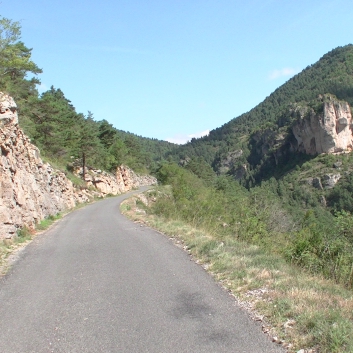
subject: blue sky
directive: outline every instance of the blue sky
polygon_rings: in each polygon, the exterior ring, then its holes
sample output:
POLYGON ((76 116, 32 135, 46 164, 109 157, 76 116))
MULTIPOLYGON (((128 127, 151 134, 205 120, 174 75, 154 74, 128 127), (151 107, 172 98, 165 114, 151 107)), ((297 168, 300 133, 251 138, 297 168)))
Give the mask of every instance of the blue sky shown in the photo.
POLYGON ((254 107, 292 76, 317 60, 335 47, 353 43, 353 4, 351 0, 232 0, 103 0, 99 1, 83 0, 0 0, 0 15, 20 22, 22 27, 22 40, 28 47, 33 48, 32 59, 44 72, 39 76, 43 91, 51 87, 60 88, 80 113, 92 112, 96 120, 106 119, 117 128, 144 136, 181 143, 222 125, 254 107))

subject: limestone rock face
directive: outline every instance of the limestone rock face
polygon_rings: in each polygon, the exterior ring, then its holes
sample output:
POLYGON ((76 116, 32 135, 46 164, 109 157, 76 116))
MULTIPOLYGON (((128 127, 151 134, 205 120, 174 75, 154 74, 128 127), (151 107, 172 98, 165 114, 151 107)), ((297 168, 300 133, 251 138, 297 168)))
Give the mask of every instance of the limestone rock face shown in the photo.
POLYGON ((341 174, 340 173, 336 174, 331 173, 323 175, 320 179, 320 177, 308 178, 302 181, 312 186, 317 189, 321 190, 326 189, 332 189, 337 183, 340 179, 341 178, 341 174))
POLYGON ((308 111, 305 115, 301 117, 293 127, 293 133, 298 143, 298 150, 305 153, 313 155, 324 153, 329 153, 348 152, 352 151, 353 146, 352 123, 352 117, 349 104, 346 102, 339 101, 331 97, 323 103, 323 112, 319 114, 315 114, 313 110, 308 111))
MULTIPOLYGON (((5 113, 9 118, 3 119, 0 128, 0 148, 1 152, 0 159, 0 238, 8 238, 15 234, 18 229, 24 226, 32 227, 37 223, 49 215, 53 215, 66 208, 73 208, 80 198, 76 193, 72 183, 66 178, 65 174, 52 168, 49 164, 42 161, 37 147, 30 143, 29 139, 17 125, 17 112, 10 109, 11 113, 5 113)), ((81 198, 83 202, 88 198, 81 198)))
POLYGON ((117 168, 116 177, 117 181, 124 192, 141 186, 152 185, 157 185, 157 179, 149 175, 140 175, 135 173, 134 171, 127 167, 122 165, 123 166, 121 166, 117 168))
POLYGON ((239 149, 237 150, 231 151, 219 162, 218 169, 221 174, 224 174, 232 170, 232 174, 235 179, 239 180, 246 175, 247 171, 247 166, 243 163, 239 163, 240 159, 241 158, 243 154, 243 150, 239 149))
MULTIPOLYGON (((147 185, 157 185, 157 179, 151 176, 147 175, 139 175, 129 168, 129 167, 121 165, 123 166, 118 167, 115 175, 101 170, 88 167, 85 168, 85 180, 88 187, 92 186, 100 192, 99 196, 103 197, 107 195, 117 195, 128 191, 132 189, 147 185)), ((82 167, 78 168, 74 173, 82 177, 83 173, 82 167)))

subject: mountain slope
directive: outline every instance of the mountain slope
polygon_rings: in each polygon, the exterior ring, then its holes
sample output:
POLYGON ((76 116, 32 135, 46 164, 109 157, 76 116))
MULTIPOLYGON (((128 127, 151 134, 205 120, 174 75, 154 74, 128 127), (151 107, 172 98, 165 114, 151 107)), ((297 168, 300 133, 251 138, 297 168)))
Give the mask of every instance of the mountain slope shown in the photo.
POLYGON ((291 103, 309 103, 321 95, 329 93, 335 95, 338 99, 346 101, 352 106, 353 102, 353 45, 349 44, 343 47, 339 47, 324 55, 319 61, 305 69, 276 90, 261 103, 248 112, 211 131, 209 135, 200 139, 194 139, 189 143, 178 148, 173 154, 175 160, 198 156, 202 157, 219 171, 219 161, 226 158, 228 152, 240 149, 244 152, 242 162, 244 162, 251 153, 251 147, 249 143, 250 134, 265 128, 279 128, 281 124, 281 119, 291 103))

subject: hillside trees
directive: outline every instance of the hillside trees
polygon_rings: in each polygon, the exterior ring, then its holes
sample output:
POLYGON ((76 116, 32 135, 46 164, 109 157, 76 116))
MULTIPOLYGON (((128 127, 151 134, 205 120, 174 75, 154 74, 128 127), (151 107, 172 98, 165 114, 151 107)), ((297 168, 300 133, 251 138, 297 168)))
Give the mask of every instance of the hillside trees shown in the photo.
MULTIPOLYGON (((76 132, 76 137, 74 145, 70 148, 74 156, 82 161, 82 166, 83 178, 85 181, 85 176, 87 163, 97 166, 102 163, 102 160, 106 154, 100 142, 98 135, 99 127, 95 122, 93 118, 93 114, 89 111, 87 117, 80 119, 76 132)), ((106 165, 106 162, 102 164, 106 165)))
POLYGON ((65 159, 69 156, 72 149, 76 142, 77 134, 77 129, 84 116, 77 114, 71 103, 60 89, 56 89, 52 86, 48 91, 42 94, 37 103, 34 110, 30 111, 30 117, 33 124, 32 139, 45 153, 48 157, 53 158, 65 159))
MULTIPOLYGON (((353 274, 352 270, 353 254, 352 217, 350 213, 344 211, 338 212, 333 216, 327 209, 319 207, 319 203, 303 205, 302 199, 293 199, 292 191, 287 187, 292 183, 293 179, 281 181, 272 178, 261 185, 253 188, 249 191, 240 185, 230 177, 223 175, 217 178, 212 187, 194 173, 174 163, 170 162, 162 164, 157 173, 160 184, 169 185, 170 189, 165 189, 152 207, 152 212, 169 219, 181 220, 200 230, 213 235, 223 244, 227 244, 228 239, 235 239, 259 246, 270 252, 281 254, 287 261, 302 267, 308 271, 331 279, 349 288, 353 288, 353 274)), ((213 249, 203 249, 207 252, 213 249)))
POLYGON ((92 113, 88 112, 87 116, 77 112, 71 101, 66 98, 63 91, 53 86, 40 96, 36 87, 40 82, 36 76, 43 71, 31 60, 32 49, 27 48, 21 40, 21 27, 19 22, 0 17, 0 90, 13 96, 18 106, 20 125, 46 157, 62 166, 71 165, 72 159, 79 159, 86 164, 108 170, 113 170, 122 163, 126 164, 140 171, 156 167, 156 161, 162 159, 166 152, 173 148, 173 144, 153 139, 144 138, 116 129, 105 120, 99 121, 94 120, 92 113))
POLYGON ((14 21, 0 16, 0 90, 9 94, 15 99, 20 113, 21 124, 26 130, 31 131, 31 122, 29 118, 29 112, 34 109, 38 99, 38 92, 35 86, 40 83, 36 75, 43 71, 31 60, 31 55, 32 49, 27 48, 20 40, 21 36, 21 28, 19 22, 14 21), (31 74, 35 75, 32 77, 27 77, 31 74))
POLYGON ((20 24, 4 17, 0 17, 0 89, 5 92, 7 92, 13 96, 20 106, 23 100, 27 100, 29 96, 37 96, 36 84, 40 83, 36 77, 28 78, 28 74, 37 75, 43 71, 31 60, 31 53, 32 49, 27 48, 20 40, 21 36, 21 31, 20 24))
POLYGON ((28 72, 29 73, 37 74, 43 72, 38 67, 31 59, 31 50, 25 46, 23 42, 19 41, 21 35, 21 31, 19 23, 2 17, 0 19, 0 74, 1 82, 4 86, 7 80, 14 80, 17 78, 24 78, 28 72))
POLYGON ((139 172, 145 171, 159 158, 155 156, 155 150, 160 155, 173 145, 161 141, 143 138, 114 128, 107 120, 97 121, 93 118, 93 113, 88 112, 87 116, 77 112, 71 101, 66 98, 62 90, 52 86, 49 90, 45 92, 38 98, 32 110, 28 112, 30 120, 26 125, 33 142, 41 148, 48 158, 60 160, 62 164, 71 163, 72 158, 84 160, 83 164, 107 170, 113 170, 121 164, 126 164, 139 172))
POLYGON ((187 163, 185 167, 186 169, 191 171, 192 172, 200 178, 207 184, 205 185, 213 185, 214 182, 216 178, 216 175, 214 171, 210 165, 201 157, 194 157, 188 162, 187 163))
POLYGON ((73 158, 81 161, 81 166, 93 166, 108 170, 113 170, 122 163, 141 168, 142 162, 141 149, 138 138, 136 138, 131 134, 127 134, 123 139, 119 137, 116 129, 105 120, 99 122, 95 121, 92 113, 90 111, 86 116, 81 113, 77 113, 70 100, 67 99, 61 89, 57 89, 52 86, 49 90, 43 93, 38 99, 35 109, 30 112, 30 116, 32 124, 31 129, 31 133, 34 143, 38 145, 44 152, 47 157, 58 160, 63 164, 71 162, 73 158))

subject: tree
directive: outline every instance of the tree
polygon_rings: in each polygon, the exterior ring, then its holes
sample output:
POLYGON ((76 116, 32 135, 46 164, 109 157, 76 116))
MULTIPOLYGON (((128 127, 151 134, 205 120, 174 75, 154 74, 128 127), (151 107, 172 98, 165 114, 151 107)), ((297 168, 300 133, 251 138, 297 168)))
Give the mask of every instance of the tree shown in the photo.
POLYGON ((101 141, 101 142, 107 149, 111 147, 114 143, 117 135, 117 130, 108 121, 104 119, 104 120, 98 122, 99 128, 99 134, 98 136, 101 141))
POLYGON ((189 170, 199 177, 205 181, 208 186, 212 185, 215 179, 216 175, 211 166, 201 157, 194 157, 187 163, 185 168, 189 170))
POLYGON ((40 148, 44 148, 46 154, 50 157, 61 158, 65 158, 73 154, 76 144, 78 131, 76 127, 80 125, 84 117, 82 114, 77 114, 70 101, 66 99, 63 93, 60 89, 56 89, 52 86, 48 91, 43 93, 29 113, 35 129, 31 136, 36 144, 38 144, 40 148))
POLYGON ((128 150, 126 146, 122 140, 116 137, 109 149, 109 153, 114 157, 114 162, 111 168, 113 168, 113 169, 122 164, 126 161, 128 153, 128 150))
POLYGON ((85 180, 86 165, 87 161, 92 160, 94 156, 99 152, 101 146, 100 141, 98 137, 98 126, 94 120, 92 112, 88 112, 88 116, 80 121, 80 125, 78 127, 78 135, 76 147, 77 154, 82 157, 83 180, 85 180))
POLYGON ((33 131, 33 123, 31 117, 32 111, 35 110, 38 102, 38 93, 36 85, 40 83, 37 77, 27 78, 28 73, 33 73, 35 76, 43 71, 31 60, 31 49, 27 48, 24 43, 20 41, 21 31, 19 22, 15 22, 0 16, 0 90, 9 94, 15 99, 20 113, 20 124, 28 134, 33 131))
POLYGON ((31 53, 32 49, 27 48, 24 43, 19 40, 21 35, 21 30, 19 22, 15 22, 5 18, 0 18, 0 78, 2 86, 5 84, 8 79, 13 80, 17 78, 24 79, 28 72, 35 74, 41 73, 42 71, 31 59, 31 53))

